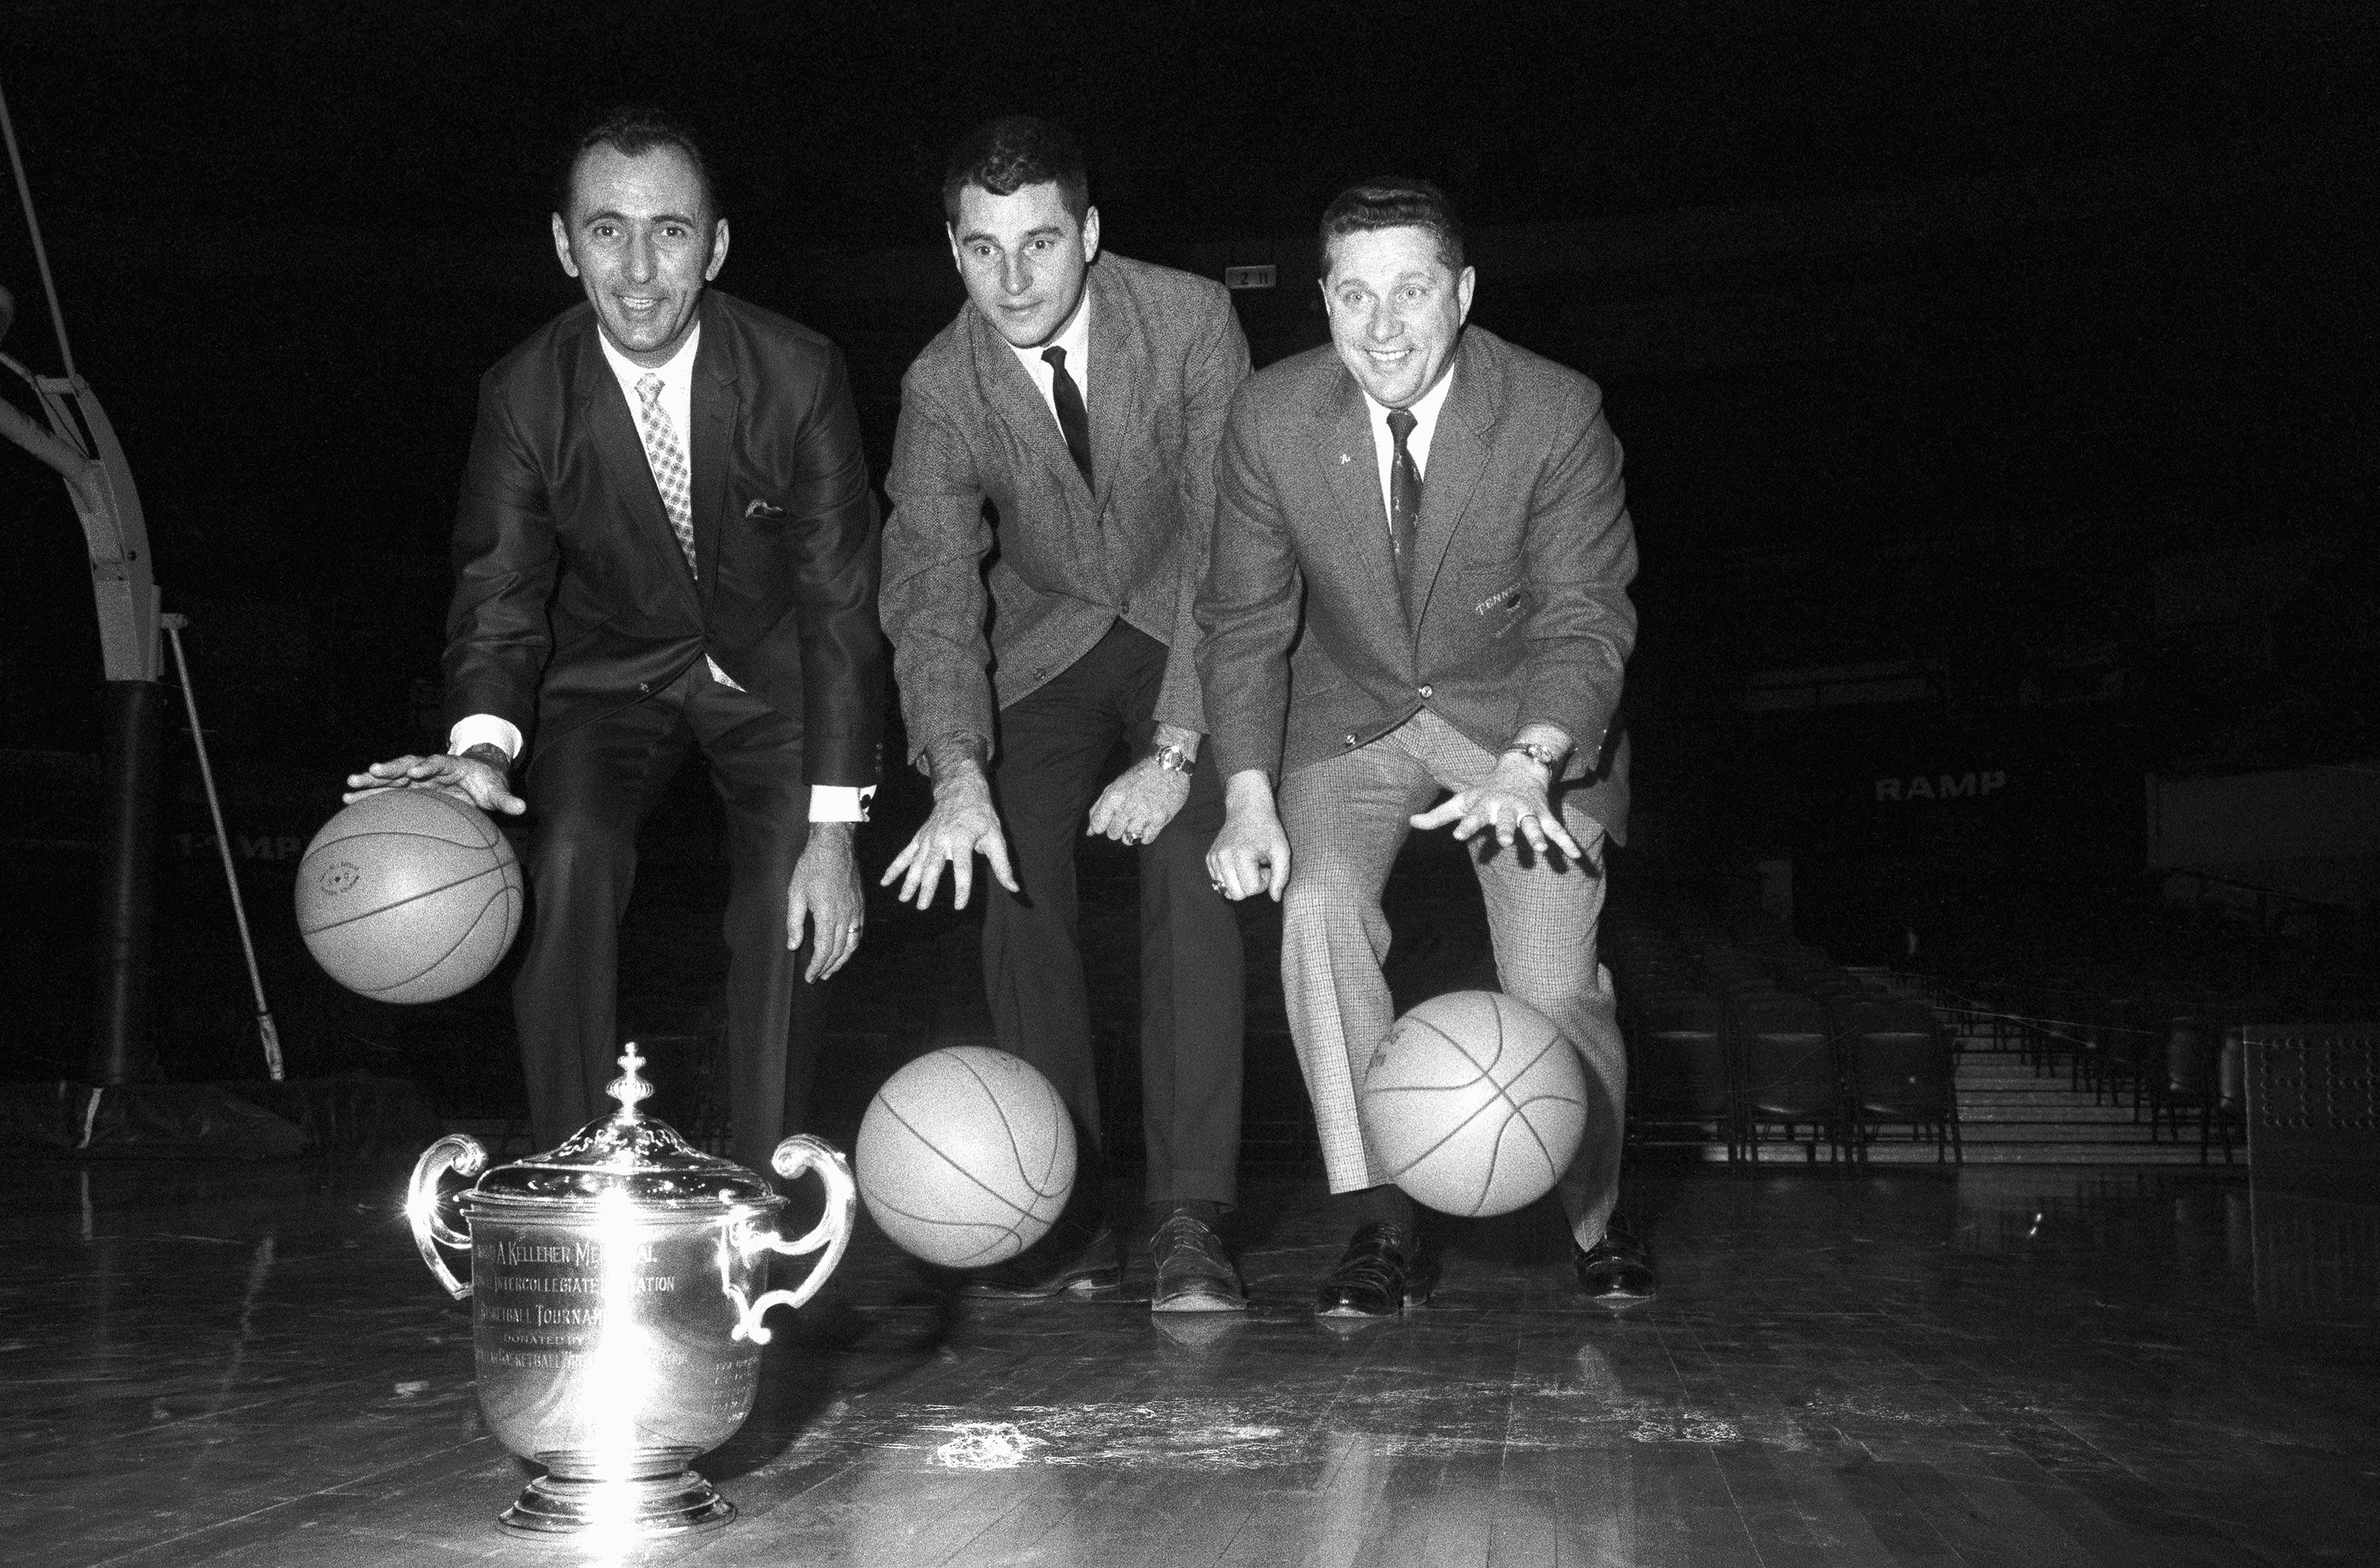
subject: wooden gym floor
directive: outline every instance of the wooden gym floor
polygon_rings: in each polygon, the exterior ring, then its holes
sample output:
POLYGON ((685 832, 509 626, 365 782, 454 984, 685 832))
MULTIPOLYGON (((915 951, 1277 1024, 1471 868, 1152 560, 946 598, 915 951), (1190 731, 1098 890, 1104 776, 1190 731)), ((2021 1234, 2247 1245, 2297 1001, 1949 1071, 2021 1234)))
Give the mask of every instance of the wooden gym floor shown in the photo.
POLYGON ((866 1225, 836 1285, 770 1348, 757 1416, 703 1466, 742 1512, 724 1533, 623 1555, 510 1540, 492 1523, 528 1473, 482 1431, 475 1405, 468 1318, 422 1271, 399 1216, 401 1170, 0 1164, 0 1560, 48 1565, 683 1562, 700 1564, 1290 1564, 2198 1565, 2371 1562, 2380 1496, 2380 1204, 2254 1189, 2242 1173, 1981 1168, 1852 1174, 1640 1173, 1629 1200, 1665 1269, 1663 1298, 1621 1321, 1587 1308, 1570 1286, 1558 1228, 1543 1212, 1457 1231, 1439 1302, 1404 1320, 1337 1333, 1308 1315, 1305 1293, 1340 1245, 1312 1176, 1258 1184, 1237 1219, 1257 1307, 1245 1317, 1156 1321, 1135 1297, 991 1309, 946 1299, 866 1225))

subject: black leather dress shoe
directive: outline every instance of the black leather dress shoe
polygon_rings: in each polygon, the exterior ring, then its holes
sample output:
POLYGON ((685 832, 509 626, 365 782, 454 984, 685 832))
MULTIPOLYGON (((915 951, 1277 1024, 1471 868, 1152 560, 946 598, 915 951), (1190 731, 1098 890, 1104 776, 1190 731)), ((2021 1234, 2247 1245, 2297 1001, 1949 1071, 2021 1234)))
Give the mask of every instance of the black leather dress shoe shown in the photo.
POLYGON ((1155 1313, 1243 1311, 1247 1305, 1245 1288, 1215 1230, 1195 1215, 1176 1212, 1159 1227, 1151 1245, 1154 1276, 1150 1309, 1155 1313))
POLYGON ((1375 1318, 1394 1316, 1402 1309, 1426 1304, 1437 1285, 1436 1260, 1424 1256, 1411 1229, 1398 1224, 1372 1222, 1356 1230, 1340 1261, 1317 1289, 1317 1314, 1327 1317, 1375 1318))
POLYGON ((1654 1299, 1659 1293, 1658 1280, 1645 1245, 1623 1218, 1615 1213, 1607 1223, 1605 1235, 1593 1248, 1582 1249, 1572 1243, 1572 1264, 1579 1284, 1590 1299, 1612 1311, 1623 1310, 1654 1299))
POLYGON ((1102 1225, 1094 1234, 1062 1222, 1049 1236, 1016 1257, 970 1275, 961 1286, 961 1295, 978 1299, 1039 1300, 1068 1293, 1082 1295, 1119 1287, 1123 1276, 1120 1240, 1112 1229, 1102 1225))

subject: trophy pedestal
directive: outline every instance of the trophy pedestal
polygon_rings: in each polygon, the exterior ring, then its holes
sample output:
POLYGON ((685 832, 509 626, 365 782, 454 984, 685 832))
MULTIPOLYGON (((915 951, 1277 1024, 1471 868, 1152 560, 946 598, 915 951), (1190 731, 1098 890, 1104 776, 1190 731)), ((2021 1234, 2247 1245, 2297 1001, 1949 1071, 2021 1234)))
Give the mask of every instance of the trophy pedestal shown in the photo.
POLYGON ((689 1468, 674 1474, 627 1479, 601 1479, 549 1474, 530 1483, 498 1522, 510 1534, 548 1539, 598 1533, 605 1538, 660 1537, 705 1532, 723 1527, 735 1516, 735 1509, 702 1476, 689 1468))

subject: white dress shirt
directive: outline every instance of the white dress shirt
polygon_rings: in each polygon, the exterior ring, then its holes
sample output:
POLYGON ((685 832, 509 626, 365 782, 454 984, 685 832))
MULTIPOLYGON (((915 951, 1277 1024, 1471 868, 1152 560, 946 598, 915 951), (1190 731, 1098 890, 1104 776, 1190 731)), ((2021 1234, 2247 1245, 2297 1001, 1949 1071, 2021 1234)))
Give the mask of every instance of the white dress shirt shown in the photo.
MULTIPOLYGON (((1428 455, 1436 422, 1450 392, 1453 377, 1451 367, 1435 385, 1408 408, 1415 419, 1415 426, 1405 442, 1417 475, 1426 480, 1428 455)), ((1390 487, 1395 439, 1388 425, 1389 407, 1365 393, 1375 438, 1378 472, 1386 516, 1393 513, 1390 487)))
MULTIPOLYGON (((636 388, 650 374, 662 378, 661 408, 683 451, 690 455, 691 380, 701 332, 698 320, 678 351, 662 368, 649 368, 633 363, 599 331, 596 337, 620 387, 642 444, 643 399, 636 388)), ((475 744, 494 744, 510 759, 517 757, 524 739, 516 726, 496 715, 473 714, 456 722, 449 735, 447 754, 458 755, 475 744)), ((811 822, 856 822, 865 820, 874 787, 812 785, 808 814, 811 822)), ((710 675, 719 682, 739 692, 744 688, 706 655, 710 675)), ((1044 366, 1045 395, 1048 370, 1044 366)))
POLYGON ((1057 422, 1053 368, 1040 357, 1050 347, 1063 348, 1067 371, 1088 409, 1088 388, 1090 292, 1087 283, 1077 308, 1067 324, 1050 343, 1026 349, 1008 344, 1038 389, 1057 422))

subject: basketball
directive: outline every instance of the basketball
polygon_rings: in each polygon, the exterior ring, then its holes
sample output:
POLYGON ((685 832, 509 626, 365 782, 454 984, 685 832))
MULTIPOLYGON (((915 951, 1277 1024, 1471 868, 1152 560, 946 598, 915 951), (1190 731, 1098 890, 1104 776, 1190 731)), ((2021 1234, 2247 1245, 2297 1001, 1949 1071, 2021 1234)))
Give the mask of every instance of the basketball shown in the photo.
POLYGON ((316 834, 298 868, 295 900, 299 929, 312 956, 334 979, 356 993, 386 1003, 419 1004, 454 996, 484 977, 504 955, 521 924, 524 882, 514 850, 487 815, 469 804, 432 790, 389 789, 370 793, 335 815, 316 834))
POLYGON ((1370 1147, 1397 1185, 1420 1204, 1467 1218, 1517 1211, 1549 1190, 1572 1162, 1584 1131, 1586 1085, 1577 1051, 1545 1015, 1499 992, 1471 991, 1447 994, 1421 1003, 1397 1020, 1374 1055, 1359 1094, 1359 1113, 1370 1147))
POLYGON ((1070 1196, 1076 1167, 1076 1138, 1064 1104, 1050 1081, 1025 1060, 988 1046, 957 1046, 936 1050, 901 1067, 879 1091, 865 1116, 855 1148, 855 1177, 870 1215, 897 1245, 929 1263, 957 1269, 983 1268, 1016 1255, 1047 1232, 1070 1196))

